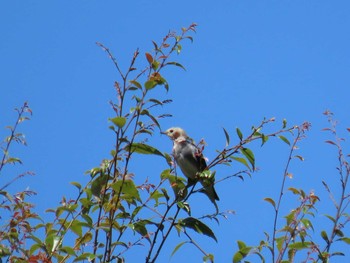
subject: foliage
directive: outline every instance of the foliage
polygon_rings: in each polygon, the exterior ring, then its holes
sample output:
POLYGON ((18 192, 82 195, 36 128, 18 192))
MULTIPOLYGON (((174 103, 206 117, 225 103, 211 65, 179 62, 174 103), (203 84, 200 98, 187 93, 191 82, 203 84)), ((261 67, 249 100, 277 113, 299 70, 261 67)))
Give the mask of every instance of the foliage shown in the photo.
MULTIPOLYGON (((350 244, 350 237, 344 235, 343 230, 347 225, 350 220, 350 216, 347 210, 350 203, 350 194, 348 188, 348 182, 350 174, 350 165, 347 160, 350 155, 344 155, 342 147, 344 139, 338 137, 336 127, 337 122, 333 120, 333 114, 327 110, 324 114, 327 116, 330 127, 322 129, 325 131, 330 132, 334 139, 325 142, 337 148, 339 164, 337 168, 339 179, 340 196, 337 199, 332 191, 326 182, 322 182, 330 197, 335 209, 335 215, 325 214, 324 216, 331 221, 332 225, 331 230, 323 229, 319 230, 314 228, 316 214, 318 214, 317 205, 320 200, 313 191, 308 194, 302 189, 297 189, 293 187, 286 189, 286 178, 292 176, 289 172, 289 167, 292 160, 295 159, 301 161, 305 160, 302 156, 293 154, 298 149, 297 145, 299 141, 305 138, 305 133, 309 128, 308 122, 299 128, 293 143, 290 146, 290 152, 283 175, 280 192, 277 201, 270 197, 266 197, 265 201, 272 205, 275 214, 275 218, 273 224, 273 231, 271 235, 265 232, 266 240, 261 240, 258 246, 248 246, 242 241, 238 241, 238 249, 233 258, 233 262, 239 262, 251 255, 258 255, 263 263, 265 262, 266 252, 270 253, 272 257, 272 262, 329 262, 332 257, 346 255, 341 251, 335 251, 332 249, 337 241, 346 244, 350 244), (284 225, 279 228, 277 221, 280 216, 281 205, 287 191, 298 197, 298 206, 291 210, 291 212, 284 216, 285 220, 284 225), (322 239, 323 243, 319 241, 319 235, 322 239)), ((346 130, 350 133, 350 128, 346 130)))
POLYGON ((27 145, 24 135, 18 131, 19 126, 24 122, 28 120, 32 113, 27 103, 24 103, 23 107, 16 109, 17 117, 14 126, 5 126, 11 132, 0 144, 2 152, 0 167, 0 175, 2 178, 2 184, 0 190, 0 194, 2 198, 0 205, 0 218, 1 222, 0 231, 0 259, 4 257, 8 257, 14 262, 27 262, 23 259, 28 257, 28 253, 25 257, 15 255, 18 253, 27 253, 26 245, 31 235, 35 230, 33 226, 34 225, 34 221, 40 219, 33 211, 33 204, 27 202, 27 197, 35 194, 35 192, 29 190, 25 190, 14 194, 11 194, 8 190, 16 181, 25 176, 33 175, 35 173, 29 172, 23 173, 11 178, 9 174, 6 174, 6 168, 12 165, 22 164, 21 159, 10 154, 10 150, 13 144, 27 145))
MULTIPOLYGON (((177 174, 172 156, 149 144, 153 135, 157 132, 162 131, 161 120, 172 115, 163 112, 163 106, 172 103, 170 99, 162 100, 155 96, 153 90, 164 88, 165 93, 170 87, 163 70, 172 66, 184 69, 183 65, 172 59, 173 55, 181 53, 183 40, 194 41, 190 34, 196 31, 196 25, 192 24, 187 28, 183 28, 180 34, 173 32, 168 33, 159 44, 153 41, 154 49, 140 57, 140 50, 135 50, 127 70, 123 72, 112 52, 101 43, 97 43, 107 54, 115 67, 119 77, 115 84, 116 100, 110 103, 113 110, 109 128, 114 135, 114 146, 110 153, 110 158, 102 160, 100 165, 87 171, 89 181, 85 186, 78 182, 71 183, 77 190, 76 198, 67 200, 63 197, 58 207, 46 210, 54 216, 52 221, 44 222, 32 211, 33 205, 25 200, 35 192, 25 191, 12 195, 5 190, 23 175, 19 175, 2 186, 0 192, 3 198, 0 209, 8 212, 0 230, 0 257, 10 262, 77 262, 81 261, 98 262, 125 262, 127 253, 139 246, 144 246, 144 253, 141 257, 147 262, 156 262, 172 232, 177 233, 179 237, 179 243, 173 250, 172 255, 178 252, 182 246, 189 244, 202 253, 204 262, 214 262, 214 255, 209 251, 205 251, 197 240, 197 235, 203 235, 217 242, 217 238, 212 228, 212 224, 226 218, 232 211, 219 211, 213 214, 204 214, 197 218, 192 215, 191 196, 203 191, 197 184, 186 186, 186 180, 177 174), (131 169, 135 154, 155 156, 163 161, 159 166, 159 180, 137 183, 131 169)), ((306 122, 299 126, 287 127, 287 121, 283 120, 280 127, 274 131, 270 131, 274 118, 264 119, 257 125, 253 126, 246 135, 237 127, 235 137, 223 128, 226 145, 219 150, 204 172, 198 176, 207 183, 221 183, 229 179, 250 176, 256 169, 253 147, 256 142, 263 147, 272 138, 277 138, 290 147, 278 198, 266 197, 265 201, 272 206, 274 215, 273 229, 272 233, 265 232, 266 239, 261 241, 258 246, 247 246, 244 241, 237 241, 238 249, 233 256, 233 262, 240 262, 253 255, 258 256, 263 263, 269 253, 273 262, 294 262, 296 255, 304 252, 304 262, 327 262, 333 256, 342 254, 339 252, 332 252, 332 245, 336 242, 350 243, 342 230, 350 220, 346 210, 349 204, 349 196, 347 186, 350 168, 341 147, 342 139, 338 138, 331 113, 326 112, 332 127, 325 129, 335 135, 335 140, 326 141, 337 148, 339 163, 338 169, 341 185, 341 197, 337 200, 325 181, 324 185, 336 209, 336 215, 325 215, 334 224, 331 230, 321 230, 320 235, 325 244, 320 244, 314 237, 314 217, 317 212, 316 206, 320 199, 312 192, 307 194, 304 190, 292 187, 286 188, 286 179, 292 176, 288 169, 293 160, 303 161, 303 157, 295 154, 299 142, 306 137, 310 124, 306 122), (298 206, 284 216, 285 222, 282 227, 278 224, 284 199, 287 192, 298 198, 298 206), (231 175, 221 178, 215 178, 214 168, 221 165, 231 166, 233 171, 231 175)), ((26 145, 22 134, 17 132, 17 126, 32 114, 26 102, 18 111, 18 117, 14 127, 9 127, 10 134, 1 145, 3 152, 3 156, 0 168, 0 175, 4 177, 3 170, 5 166, 22 162, 19 158, 10 156, 9 151, 11 144, 15 142, 26 145)), ((204 148, 204 141, 197 146, 204 148)))

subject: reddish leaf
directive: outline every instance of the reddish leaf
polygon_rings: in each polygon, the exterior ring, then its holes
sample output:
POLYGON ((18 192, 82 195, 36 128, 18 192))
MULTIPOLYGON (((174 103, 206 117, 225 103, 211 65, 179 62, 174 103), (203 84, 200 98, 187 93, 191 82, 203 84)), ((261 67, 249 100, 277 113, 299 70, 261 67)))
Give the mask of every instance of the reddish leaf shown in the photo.
POLYGON ((148 61, 151 65, 154 60, 151 54, 147 53, 145 53, 147 61, 148 61))

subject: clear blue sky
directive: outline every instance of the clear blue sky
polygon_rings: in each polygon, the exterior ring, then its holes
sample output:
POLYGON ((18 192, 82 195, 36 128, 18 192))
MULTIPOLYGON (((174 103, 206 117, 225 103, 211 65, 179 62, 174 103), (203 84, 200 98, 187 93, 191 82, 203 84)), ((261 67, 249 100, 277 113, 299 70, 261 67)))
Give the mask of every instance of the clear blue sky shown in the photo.
MULTIPOLYGON (((327 138, 320 130, 328 125, 322 111, 329 109, 335 113, 340 122, 339 129, 349 128, 350 66, 350 2, 344 1, 228 1, 166 1, 61 1, 8 1, 0 3, 0 71, 0 120, 1 128, 12 123, 16 114, 11 110, 27 100, 34 113, 31 121, 22 127, 28 141, 28 148, 14 148, 15 153, 23 159, 25 165, 10 172, 34 171, 36 176, 22 180, 18 189, 28 187, 39 193, 34 199, 38 213, 57 205, 62 196, 75 197, 75 188, 68 183, 74 181, 86 182, 85 171, 98 165, 103 158, 107 158, 114 142, 107 119, 114 115, 107 101, 115 98, 113 84, 117 77, 115 69, 106 55, 94 42, 100 41, 111 49, 123 68, 127 66, 134 50, 139 47, 142 54, 152 49, 151 39, 159 42, 169 30, 177 30, 194 22, 199 25, 192 44, 185 44, 179 60, 188 71, 175 70, 169 71, 170 92, 166 95, 163 89, 156 89, 155 95, 174 99, 174 103, 164 109, 175 116, 160 123, 164 127, 181 126, 197 141, 204 137, 207 143, 206 154, 209 159, 215 157, 215 151, 225 145, 222 127, 233 133, 238 126, 246 132, 264 118, 276 117, 276 123, 270 130, 276 129, 285 117, 291 125, 309 121, 313 124, 307 140, 301 143, 299 153, 305 157, 305 163, 296 162, 290 167, 295 179, 288 181, 289 186, 302 187, 307 191, 314 190, 324 203, 317 217, 321 219, 326 210, 332 208, 320 180, 337 184, 336 163, 336 151, 322 142, 327 138)), ((261 199, 268 196, 277 197, 289 148, 280 141, 273 140, 261 149, 257 143, 254 148, 260 171, 244 182, 234 179, 216 186, 220 198, 219 206, 221 210, 233 209, 237 214, 213 227, 219 240, 217 244, 206 238, 198 238, 204 248, 216 255, 217 262, 230 262, 237 240, 244 240, 249 244, 255 244, 264 237, 263 232, 272 230, 272 208, 261 199)), ((170 252, 179 241, 175 235, 159 262, 178 262, 184 252, 189 261, 200 262, 201 254, 189 245, 181 249, 179 253, 169 260, 170 252)), ((154 177, 158 180, 160 172, 166 168, 164 164, 153 160, 140 158, 142 169, 135 167, 135 173, 138 178, 154 177)), ((163 151, 171 152, 171 142, 163 136, 155 135, 149 142, 163 151)), ((230 170, 218 168, 218 179, 228 174, 230 170)), ((128 254, 126 258, 135 263, 135 255, 128 254)), ((348 262, 348 258, 337 258, 337 262, 348 262)), ((5 136, 3 128, 0 135, 5 136)))

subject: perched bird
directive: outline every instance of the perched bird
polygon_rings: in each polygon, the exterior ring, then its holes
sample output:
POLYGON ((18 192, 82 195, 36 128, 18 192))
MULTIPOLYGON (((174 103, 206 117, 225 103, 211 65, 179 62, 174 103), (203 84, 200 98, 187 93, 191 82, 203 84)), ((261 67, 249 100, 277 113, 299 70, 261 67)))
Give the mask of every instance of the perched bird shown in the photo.
POLYGON ((202 153, 198 147, 193 143, 184 130, 178 127, 169 128, 169 129, 162 133, 167 135, 173 142, 173 154, 176 162, 185 176, 188 178, 188 186, 195 184, 199 180, 203 186, 203 190, 202 192, 206 194, 213 203, 218 211, 218 208, 216 204, 215 200, 220 200, 214 188, 213 181, 209 182, 200 178, 199 175, 201 173, 208 167, 202 153))

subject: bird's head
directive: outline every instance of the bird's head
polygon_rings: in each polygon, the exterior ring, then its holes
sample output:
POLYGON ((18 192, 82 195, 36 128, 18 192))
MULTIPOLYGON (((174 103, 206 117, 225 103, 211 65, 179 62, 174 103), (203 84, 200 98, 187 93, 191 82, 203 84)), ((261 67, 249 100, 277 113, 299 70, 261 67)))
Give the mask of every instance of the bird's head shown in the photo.
POLYGON ((181 137, 184 137, 182 138, 187 139, 188 137, 185 131, 182 129, 178 127, 173 127, 168 129, 164 132, 161 133, 164 134, 168 136, 171 140, 176 140, 181 137))

